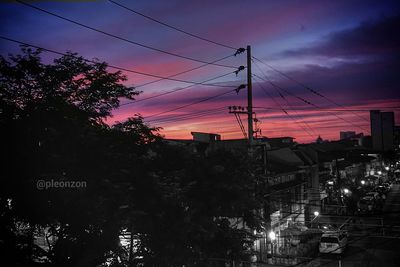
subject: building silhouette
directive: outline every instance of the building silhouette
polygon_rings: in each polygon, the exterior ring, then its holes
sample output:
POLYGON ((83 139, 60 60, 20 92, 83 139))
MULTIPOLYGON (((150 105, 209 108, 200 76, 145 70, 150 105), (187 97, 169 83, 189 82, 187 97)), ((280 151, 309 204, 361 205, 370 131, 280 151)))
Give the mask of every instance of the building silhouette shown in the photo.
POLYGON ((351 138, 356 136, 356 132, 354 131, 341 131, 340 134, 340 140, 350 139, 351 138))
POLYGON ((394 150, 394 112, 381 112, 378 110, 371 110, 370 113, 371 135, 372 137, 372 147, 374 150, 385 151, 394 150))

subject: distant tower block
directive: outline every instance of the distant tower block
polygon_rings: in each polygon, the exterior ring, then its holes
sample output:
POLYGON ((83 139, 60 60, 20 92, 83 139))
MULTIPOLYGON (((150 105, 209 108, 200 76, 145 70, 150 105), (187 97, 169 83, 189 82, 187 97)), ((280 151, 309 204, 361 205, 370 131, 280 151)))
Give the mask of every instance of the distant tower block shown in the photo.
POLYGON ((370 113, 371 135, 372 137, 372 146, 374 150, 385 151, 394 150, 394 112, 381 112, 378 110, 371 110, 370 113))

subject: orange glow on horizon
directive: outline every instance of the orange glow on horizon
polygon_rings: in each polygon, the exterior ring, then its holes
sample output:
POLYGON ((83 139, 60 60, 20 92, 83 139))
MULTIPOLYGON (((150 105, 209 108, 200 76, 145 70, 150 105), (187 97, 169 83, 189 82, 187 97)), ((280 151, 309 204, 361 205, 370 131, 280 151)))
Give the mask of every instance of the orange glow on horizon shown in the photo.
MULTIPOLYGON (((274 110, 270 111, 257 110, 257 117, 261 119, 262 136, 272 137, 289 136, 294 137, 297 142, 302 143, 314 142, 319 135, 325 140, 335 140, 339 139, 339 131, 355 131, 358 133, 362 132, 366 135, 369 135, 370 128, 369 121, 369 109, 374 109, 374 107, 394 107, 399 106, 400 100, 383 100, 372 103, 368 103, 344 107, 339 109, 358 109, 367 110, 364 112, 357 112, 357 116, 351 112, 329 112, 312 109, 301 109, 297 110, 298 117, 296 123, 280 111, 274 110), (349 124, 335 116, 335 114, 346 120, 364 129, 364 130, 349 124), (306 125, 300 121, 305 121, 306 125), (308 130, 308 134, 304 129, 308 130)), ((149 125, 163 128, 160 132, 165 138, 176 139, 192 139, 191 132, 194 131, 221 134, 222 139, 235 139, 244 137, 233 115, 228 113, 228 109, 201 116, 201 112, 215 108, 216 104, 205 104, 196 106, 200 116, 184 120, 180 120, 181 116, 196 116, 196 112, 183 110, 163 115, 160 119, 156 117, 148 119, 149 125)), ((128 110, 121 110, 121 112, 115 112, 114 117, 110 118, 107 123, 111 124, 116 121, 122 121, 133 114, 128 110)), ((153 114, 156 110, 151 109, 143 114, 146 123, 146 116, 153 114)), ((247 116, 242 116, 243 124, 247 130, 247 116)), ((395 112, 396 123, 400 121, 399 112, 395 112)), ((287 111, 294 117, 297 113, 287 111)))

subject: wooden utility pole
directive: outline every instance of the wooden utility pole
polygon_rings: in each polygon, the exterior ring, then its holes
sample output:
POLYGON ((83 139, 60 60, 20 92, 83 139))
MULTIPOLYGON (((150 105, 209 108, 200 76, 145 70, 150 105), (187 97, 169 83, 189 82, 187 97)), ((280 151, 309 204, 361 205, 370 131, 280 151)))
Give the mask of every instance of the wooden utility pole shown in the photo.
POLYGON ((247 83, 248 109, 248 137, 249 145, 252 146, 253 144, 253 116, 252 95, 252 82, 251 61, 251 48, 248 44, 247 49, 247 83))

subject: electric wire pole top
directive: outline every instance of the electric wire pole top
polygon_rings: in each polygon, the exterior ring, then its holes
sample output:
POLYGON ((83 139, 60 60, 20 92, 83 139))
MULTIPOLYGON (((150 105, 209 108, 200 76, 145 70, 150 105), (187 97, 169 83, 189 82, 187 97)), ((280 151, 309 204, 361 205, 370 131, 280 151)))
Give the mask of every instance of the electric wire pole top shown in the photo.
POLYGON ((252 94, 252 83, 251 62, 251 48, 248 44, 247 49, 247 84, 248 110, 247 108, 248 114, 248 136, 249 146, 253 145, 253 115, 252 94))

